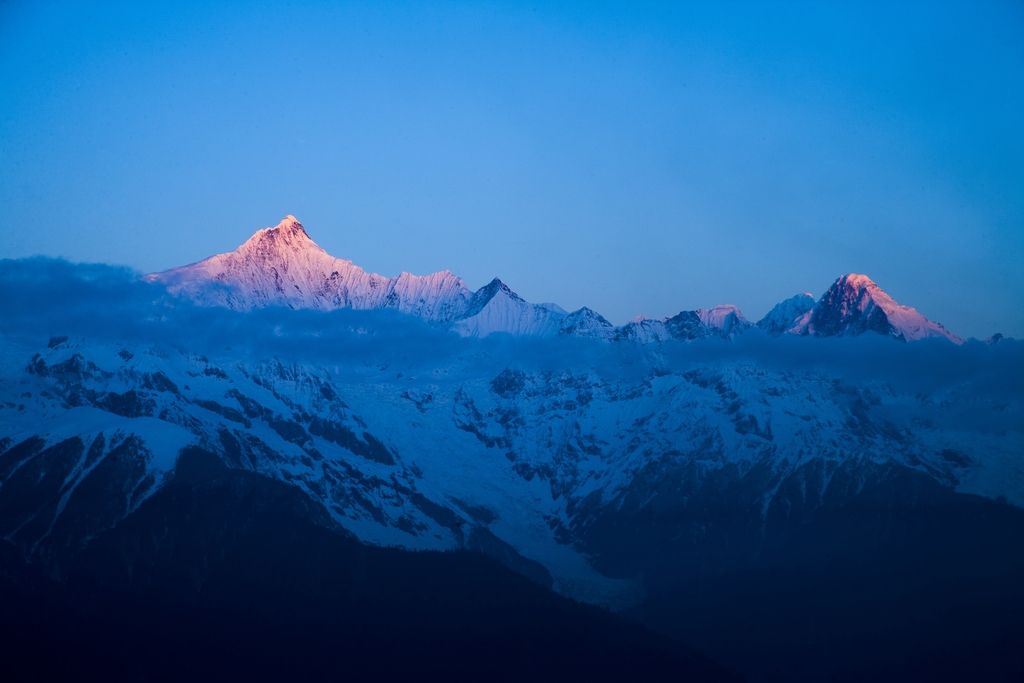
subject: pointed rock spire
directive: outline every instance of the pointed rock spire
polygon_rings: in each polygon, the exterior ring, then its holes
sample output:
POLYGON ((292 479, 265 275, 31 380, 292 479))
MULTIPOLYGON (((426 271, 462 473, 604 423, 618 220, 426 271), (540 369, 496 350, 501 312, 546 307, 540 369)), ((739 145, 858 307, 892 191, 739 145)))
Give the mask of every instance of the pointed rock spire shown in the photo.
POLYGON ((961 345, 963 340, 946 330, 942 325, 929 320, 912 308, 899 304, 865 275, 851 273, 836 280, 815 305, 803 333, 820 337, 858 335, 869 331, 907 341, 919 340, 928 337, 942 337, 961 345))

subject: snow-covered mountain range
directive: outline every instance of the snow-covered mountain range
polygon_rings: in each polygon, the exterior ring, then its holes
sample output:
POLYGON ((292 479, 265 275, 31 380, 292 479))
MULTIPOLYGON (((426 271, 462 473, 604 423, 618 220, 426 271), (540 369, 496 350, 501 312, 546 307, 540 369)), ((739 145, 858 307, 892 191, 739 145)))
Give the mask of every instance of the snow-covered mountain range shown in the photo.
MULTIPOLYGON (((652 343, 671 339, 731 338, 753 327, 734 305, 721 305, 705 310, 685 311, 660 321, 642 317, 616 328, 599 314, 585 307, 569 314, 555 304, 529 304, 497 278, 475 292, 449 270, 422 277, 406 273, 390 278, 366 272, 349 260, 333 258, 311 240, 302 225, 291 215, 275 227, 260 230, 233 252, 213 256, 197 263, 145 276, 145 281, 166 286, 170 292, 206 305, 219 305, 243 312, 268 305, 319 310, 350 308, 359 310, 394 309, 449 328, 467 336, 482 337, 496 332, 547 337, 571 335, 652 343)), ((869 331, 908 341, 938 336, 960 344, 962 340, 909 307, 899 305, 865 276, 852 274, 839 278, 815 304, 810 294, 799 295, 778 305, 755 326, 770 335, 789 333, 822 337, 856 335, 869 331)))
MULTIPOLYGON (((659 321, 640 316, 618 328, 593 311, 525 302, 498 279, 473 293, 452 273, 384 278, 325 254, 292 217, 257 234, 234 252, 145 278, 171 292, 161 311, 183 297, 207 307, 224 306, 230 341, 194 348, 191 330, 167 330, 147 308, 131 339, 59 333, 37 344, 11 334, 9 319, 0 338, 0 536, 52 577, 66 577, 88 545, 138 513, 176 478, 183 453, 198 453, 226 467, 291 485, 336 528, 370 544, 414 549, 467 549, 491 555, 516 571, 569 597, 626 611, 727 659, 737 636, 733 623, 702 630, 695 614, 711 622, 724 604, 692 590, 721 586, 720 600, 733 600, 752 581, 765 581, 764 594, 803 595, 786 582, 833 578, 842 605, 858 603, 841 592, 850 581, 875 576, 865 595, 882 596, 914 566, 914 589, 943 610, 971 598, 962 586, 1010 586, 1024 560, 1015 539, 1024 531, 1024 401, 1013 379, 1016 342, 967 343, 889 297, 865 276, 844 275, 818 300, 805 293, 781 303, 754 325, 734 305, 686 311, 659 321), (272 312, 283 329, 295 312, 276 307, 313 309, 300 318, 359 317, 359 329, 332 326, 331 356, 311 357, 298 342, 266 354, 237 332, 239 320, 272 312), (954 584, 915 562, 946 555, 982 558, 954 584), (415 322, 391 337, 372 329, 375 320, 415 322), (982 381, 957 369, 989 366, 1000 369, 982 381), (882 336, 910 342, 934 336, 957 343, 893 344, 882 336), (429 332, 430 354, 418 343, 429 332)), ((772 614, 771 621, 786 620, 795 651, 812 641, 824 616, 772 614)), ((881 611, 892 598, 873 597, 881 611)))
MULTIPOLYGON (((5 521, 0 533, 34 553, 51 544, 81 543, 133 511, 173 473, 179 449, 192 444, 219 454, 227 464, 293 483, 326 506, 339 524, 367 542, 415 548, 451 548, 486 542, 504 547, 567 595, 618 606, 642 599, 640 582, 607 578, 591 567, 590 527, 611 512, 694 499, 735 488, 735 504, 758 525, 774 510, 812 507, 820 496, 843 480, 842 488, 903 468, 956 490, 1024 504, 1024 436, 1016 432, 984 434, 956 428, 963 404, 955 388, 928 396, 906 395, 880 382, 848 386, 828 374, 769 372, 755 364, 726 362, 676 368, 654 367, 636 380, 612 380, 584 361, 553 373, 507 368, 505 359, 454 361, 442 367, 420 367, 415 362, 344 369, 272 359, 210 358, 181 350, 56 338, 42 351, 5 344, 0 394, 0 505, 12 496, 27 496, 32 503, 5 521), (104 491, 103 513, 87 513, 96 491, 104 491)), ((692 523, 711 524, 695 509, 692 523)), ((992 402, 989 411, 1018 410, 992 402)))

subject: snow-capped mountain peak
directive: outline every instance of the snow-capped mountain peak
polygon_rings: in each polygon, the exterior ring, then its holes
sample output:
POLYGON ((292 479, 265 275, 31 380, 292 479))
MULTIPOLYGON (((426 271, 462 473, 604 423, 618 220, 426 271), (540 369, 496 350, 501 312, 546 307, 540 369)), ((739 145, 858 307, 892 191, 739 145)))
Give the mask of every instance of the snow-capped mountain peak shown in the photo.
POLYGON ((694 312, 702 323, 709 328, 720 330, 723 335, 727 336, 746 328, 751 325, 735 305, 719 305, 709 309, 699 309, 694 312))
POLYGON ((496 332, 502 332, 518 335, 555 336, 560 332, 561 322, 566 316, 560 307, 552 305, 538 305, 527 302, 497 277, 473 294, 462 314, 452 327, 455 331, 465 336, 483 337, 496 332))
POLYGON ((332 257, 312 241, 301 224, 291 215, 274 227, 260 230, 234 251, 213 256, 197 263, 146 276, 144 280, 165 285, 172 294, 185 296, 202 304, 223 306, 244 311, 269 305, 328 310, 341 307, 370 308, 382 307, 382 301, 391 293, 387 285, 392 281, 375 274, 367 273, 350 261, 332 257))
POLYGON ((248 240, 239 247, 235 252, 255 257, 266 257, 271 255, 286 258, 295 253, 309 250, 323 254, 327 253, 310 238, 301 224, 294 216, 289 215, 276 226, 259 230, 248 240))
POLYGON ((217 255, 194 264, 145 276, 146 281, 165 285, 171 294, 184 296, 204 305, 217 305, 244 311, 270 305, 327 310, 342 308, 367 309, 392 308, 437 324, 462 323, 453 327, 460 333, 479 337, 492 333, 557 335, 560 331, 559 321, 568 314, 556 304, 535 305, 525 301, 497 277, 474 294, 461 278, 446 270, 423 277, 404 272, 393 279, 366 272, 349 260, 334 258, 312 241, 299 221, 290 215, 276 226, 258 231, 235 251, 217 255))
POLYGON ((289 214, 276 226, 272 228, 266 228, 257 232, 256 235, 272 233, 277 234, 300 235, 309 240, 309 237, 301 223, 293 216, 289 214))
POLYGON ((851 273, 836 280, 816 304, 802 333, 821 337, 855 335, 870 331, 907 341, 917 340, 929 337, 942 337, 959 344, 964 341, 947 330, 942 325, 929 320, 911 307, 900 305, 865 275, 851 273))
POLYGON ((776 305, 772 310, 756 323, 757 327, 770 336, 776 337, 787 332, 800 335, 809 323, 811 312, 815 304, 815 298, 809 293, 803 293, 790 298, 776 305))
POLYGON ((561 334, 587 336, 595 333, 600 334, 612 331, 615 327, 598 313, 587 307, 584 307, 565 316, 561 322, 561 334))

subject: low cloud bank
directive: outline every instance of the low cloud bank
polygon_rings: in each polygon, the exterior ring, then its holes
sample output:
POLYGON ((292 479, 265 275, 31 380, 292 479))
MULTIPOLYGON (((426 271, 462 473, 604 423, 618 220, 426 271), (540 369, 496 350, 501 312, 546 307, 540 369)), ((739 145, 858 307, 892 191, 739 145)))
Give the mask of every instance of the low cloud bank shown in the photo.
POLYGON ((107 342, 169 344, 216 356, 239 353, 259 358, 274 356, 334 365, 379 364, 425 369, 456 361, 484 375, 511 366, 526 370, 558 372, 585 366, 606 379, 638 379, 656 370, 681 371, 694 366, 728 362, 753 363, 771 372, 820 372, 852 384, 875 380, 885 381, 899 391, 924 395, 953 386, 989 401, 1019 402, 1024 395, 1024 344, 1009 339, 991 346, 974 340, 958 347, 941 339, 904 343, 874 335, 831 339, 798 338, 787 335, 774 340, 753 329, 731 341, 709 340, 652 347, 598 342, 579 338, 535 339, 496 335, 480 340, 463 338, 415 318, 390 310, 318 312, 271 307, 247 313, 198 306, 168 295, 163 288, 140 281, 139 274, 125 268, 99 264, 75 264, 52 258, 0 260, 0 334, 13 342, 43 346, 52 335, 79 336, 107 342))
POLYGON ((753 329, 729 342, 710 340, 667 347, 668 362, 675 369, 688 363, 749 362, 776 372, 821 372, 851 383, 875 380, 885 381, 901 392, 930 393, 952 385, 971 384, 975 390, 1008 398, 1024 398, 1024 345, 1011 338, 992 345, 973 339, 960 346, 941 339, 927 339, 906 343, 871 333, 856 337, 818 338, 784 335, 778 338, 771 338, 753 329))
POLYGON ((415 357, 432 362, 456 353, 467 353, 466 341, 414 318, 394 311, 357 311, 348 309, 326 312, 269 307, 244 314, 222 308, 196 306, 187 300, 168 295, 162 287, 139 280, 139 274, 125 268, 95 264, 76 264, 45 258, 0 261, 0 333, 14 341, 31 345, 44 344, 53 335, 82 337, 107 342, 170 344, 220 356, 227 350, 260 356, 293 356, 323 362, 341 362, 355 358, 415 357))

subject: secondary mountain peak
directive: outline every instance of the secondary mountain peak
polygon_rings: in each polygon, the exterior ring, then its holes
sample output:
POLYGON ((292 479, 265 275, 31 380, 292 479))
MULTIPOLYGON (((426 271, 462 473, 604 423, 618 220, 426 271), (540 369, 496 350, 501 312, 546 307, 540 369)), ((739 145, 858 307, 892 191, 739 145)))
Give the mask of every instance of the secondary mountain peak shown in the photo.
POLYGON ((837 279, 815 304, 809 294, 798 295, 777 305, 757 325, 769 335, 777 336, 786 332, 820 337, 843 336, 855 336, 870 331, 908 342, 930 337, 945 338, 958 344, 963 343, 962 339, 951 333, 940 324, 927 319, 913 308, 899 304, 866 275, 851 273, 837 279))
POLYGON ((815 304, 815 298, 809 293, 802 293, 794 296, 778 304, 763 318, 756 323, 757 327, 770 336, 777 337, 787 332, 800 334, 806 327, 815 304))
POLYGON ((729 336, 735 332, 739 332, 751 325, 742 314, 739 308, 733 305, 717 305, 710 309, 699 309, 694 312, 703 324, 709 328, 720 330, 722 335, 729 336))

